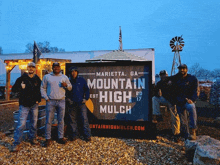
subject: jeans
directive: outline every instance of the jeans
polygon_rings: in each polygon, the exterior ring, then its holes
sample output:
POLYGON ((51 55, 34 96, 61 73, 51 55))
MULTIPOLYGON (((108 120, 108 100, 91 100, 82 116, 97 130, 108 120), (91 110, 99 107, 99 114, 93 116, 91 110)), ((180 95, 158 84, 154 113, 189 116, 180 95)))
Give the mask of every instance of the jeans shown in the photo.
POLYGON ((91 131, 89 125, 87 114, 87 109, 85 104, 79 105, 76 103, 72 103, 74 104, 69 105, 67 115, 67 119, 66 123, 68 127, 69 132, 69 136, 73 138, 77 136, 78 130, 77 123, 78 121, 82 122, 82 126, 83 132, 85 138, 90 138, 91 136, 91 131))
POLYGON ((28 116, 29 113, 30 115, 30 126, 29 133, 28 135, 29 139, 34 139, 36 135, 37 129, 38 111, 38 104, 34 104, 33 106, 29 107, 25 107, 22 105, 19 106, 18 122, 14 135, 14 143, 12 144, 16 145, 20 144, 22 140, 23 132, 24 131, 26 127, 26 123, 28 116))
POLYGON ((197 128, 197 115, 195 103, 189 104, 190 103, 186 103, 186 104, 182 106, 178 106, 177 104, 176 108, 177 106, 177 111, 180 117, 181 126, 181 130, 183 134, 185 139, 189 137, 190 133, 189 132, 189 127, 195 129, 197 128), (188 115, 189 113, 189 121, 190 121, 188 125, 188 115), (188 113, 187 112, 188 110, 188 113))
POLYGON ((58 128, 58 138, 63 138, 64 134, 64 123, 65 107, 65 99, 59 100, 52 100, 52 99, 48 102, 47 100, 46 105, 46 120, 45 137, 47 139, 51 139, 51 131, 52 121, 54 117, 55 111, 57 111, 58 128))
POLYGON ((176 109, 175 105, 173 105, 167 100, 163 97, 164 96, 158 97, 154 96, 152 99, 153 115, 161 115, 160 109, 160 105, 162 104, 164 105, 168 105, 170 111, 171 117, 171 121, 172 131, 174 135, 176 135, 180 134, 180 119, 176 109))

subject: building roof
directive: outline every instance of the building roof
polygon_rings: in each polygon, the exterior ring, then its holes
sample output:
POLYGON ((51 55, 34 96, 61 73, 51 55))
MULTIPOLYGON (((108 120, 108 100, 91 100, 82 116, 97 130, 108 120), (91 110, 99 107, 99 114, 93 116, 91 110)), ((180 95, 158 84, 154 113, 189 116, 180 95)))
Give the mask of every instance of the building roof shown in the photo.
POLYGON ((134 55, 130 53, 123 51, 118 50, 114 50, 114 51, 107 53, 106 54, 97 56, 89 60, 86 61, 108 61, 123 60, 139 61, 146 61, 148 60, 144 58, 136 55, 134 55))

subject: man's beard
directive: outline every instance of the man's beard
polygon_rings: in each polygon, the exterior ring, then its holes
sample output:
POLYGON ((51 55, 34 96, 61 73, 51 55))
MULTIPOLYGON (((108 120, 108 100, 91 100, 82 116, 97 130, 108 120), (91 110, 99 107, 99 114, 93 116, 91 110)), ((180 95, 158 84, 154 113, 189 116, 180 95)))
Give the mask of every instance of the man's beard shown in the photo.
POLYGON ((27 73, 30 74, 32 74, 30 75, 34 74, 34 71, 30 71, 30 72, 27 73))
POLYGON ((188 72, 179 72, 181 76, 185 76, 187 73, 188 72))

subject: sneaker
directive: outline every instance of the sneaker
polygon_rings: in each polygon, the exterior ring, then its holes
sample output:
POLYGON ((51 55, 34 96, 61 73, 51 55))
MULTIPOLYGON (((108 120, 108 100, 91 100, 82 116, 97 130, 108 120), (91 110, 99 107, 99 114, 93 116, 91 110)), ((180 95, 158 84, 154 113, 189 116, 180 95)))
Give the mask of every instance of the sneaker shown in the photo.
POLYGON ((48 147, 51 143, 51 139, 45 139, 47 140, 43 143, 43 147, 48 147))
POLYGON ((87 138, 85 138, 86 143, 87 142, 91 142, 91 137, 87 138))
POLYGON ((66 144, 66 140, 63 139, 65 138, 59 138, 57 142, 60 144, 66 144))
POLYGON ((14 145, 14 143, 11 147, 10 153, 11 152, 18 152, 19 150, 19 145, 14 145))

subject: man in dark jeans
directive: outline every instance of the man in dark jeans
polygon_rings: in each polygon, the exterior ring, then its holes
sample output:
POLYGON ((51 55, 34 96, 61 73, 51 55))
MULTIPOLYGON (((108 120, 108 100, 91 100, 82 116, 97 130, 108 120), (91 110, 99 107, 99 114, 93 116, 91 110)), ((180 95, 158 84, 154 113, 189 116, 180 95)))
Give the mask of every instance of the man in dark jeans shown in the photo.
POLYGON ((179 116, 177 112, 176 107, 174 103, 174 99, 175 99, 173 95, 172 87, 171 83, 170 85, 168 84, 169 80, 168 74, 166 70, 162 70, 159 75, 160 75, 161 80, 156 84, 155 90, 156 94, 155 95, 152 99, 153 116, 154 120, 152 122, 156 123, 157 122, 156 118, 159 116, 161 116, 160 118, 162 118, 161 114, 160 109, 160 104, 168 106, 170 111, 171 117, 171 123, 172 131, 176 141, 179 141, 180 127, 180 121, 179 116))
POLYGON ((178 66, 179 71, 176 75, 172 77, 172 83, 174 87, 175 94, 176 100, 176 106, 178 113, 180 117, 181 127, 181 132, 183 135, 185 139, 195 140, 196 138, 197 120, 197 116, 195 102, 198 96, 198 81, 196 77, 187 73, 188 71, 187 65, 183 64, 179 65, 181 66, 178 66), (188 113, 190 122, 188 125, 188 113), (189 125, 191 129, 189 132, 189 125))
POLYGON ((78 131, 77 124, 78 121, 82 122, 82 125, 83 133, 85 141, 91 141, 91 131, 89 125, 87 114, 87 109, 85 104, 86 102, 89 98, 89 89, 87 83, 83 78, 78 76, 78 71, 77 67, 71 67, 70 70, 71 73, 70 78, 69 78, 72 85, 72 89, 69 93, 67 97, 68 101, 68 109, 66 115, 66 123, 69 130, 69 137, 70 141, 73 141, 77 139, 77 135, 78 131))
POLYGON ((13 87, 12 88, 12 92, 17 93, 18 93, 19 99, 19 108, 18 123, 16 127, 16 129, 14 133, 14 140, 13 145, 11 149, 11 152, 15 152, 19 150, 19 144, 21 143, 23 132, 25 128, 28 115, 29 113, 30 115, 30 121, 29 140, 32 145, 33 145, 37 143, 34 139, 35 139, 37 129, 38 109, 38 103, 41 102, 41 96, 40 89, 41 81, 39 77, 35 74, 36 69, 35 67, 35 63, 31 62, 32 63, 29 63, 27 67, 28 73, 24 73, 22 76, 17 79, 13 87))

